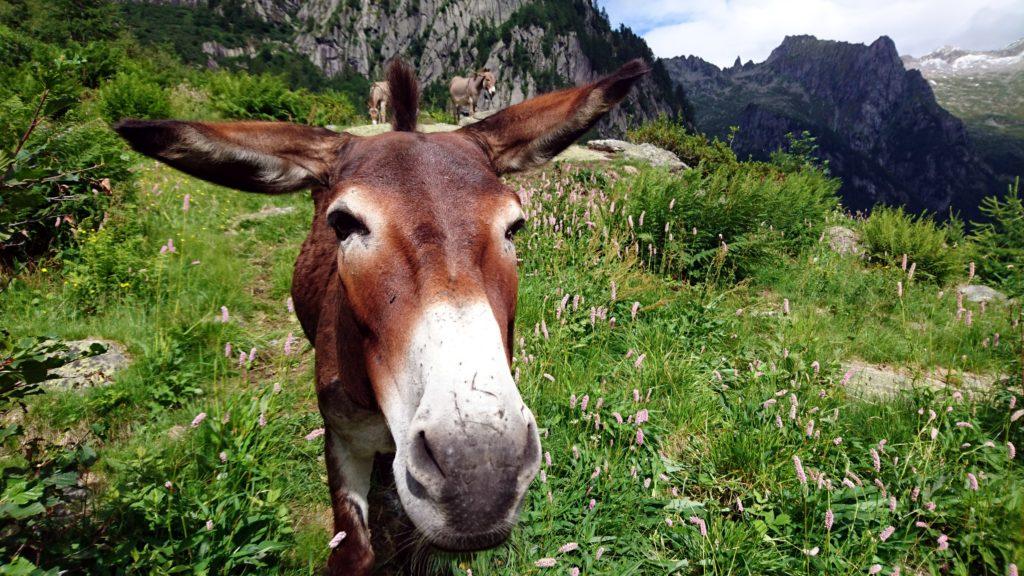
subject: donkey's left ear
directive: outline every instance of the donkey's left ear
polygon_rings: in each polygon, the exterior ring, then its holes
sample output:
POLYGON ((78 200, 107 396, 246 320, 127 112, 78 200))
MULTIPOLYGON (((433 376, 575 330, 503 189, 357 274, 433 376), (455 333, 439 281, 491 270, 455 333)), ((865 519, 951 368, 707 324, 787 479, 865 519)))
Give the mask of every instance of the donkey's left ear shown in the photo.
POLYGON ((479 122, 460 129, 462 133, 474 138, 487 152, 495 169, 499 174, 531 168, 545 163, 566 148, 593 126, 603 115, 626 96, 634 84, 651 70, 640 58, 626 64, 614 73, 586 86, 558 91, 542 95, 510 107, 479 122))
POLYGON ((163 120, 156 121, 124 120, 113 127, 136 151, 164 162, 191 175, 222 185, 246 191, 273 194, 291 192, 326 184, 332 160, 349 137, 326 129, 278 122, 230 122, 216 123, 163 120))

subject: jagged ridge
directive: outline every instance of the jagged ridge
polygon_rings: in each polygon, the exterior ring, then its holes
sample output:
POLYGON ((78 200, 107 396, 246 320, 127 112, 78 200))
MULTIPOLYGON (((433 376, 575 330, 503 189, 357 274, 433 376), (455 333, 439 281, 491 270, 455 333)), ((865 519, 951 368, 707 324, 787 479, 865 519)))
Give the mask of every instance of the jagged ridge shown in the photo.
POLYGON ((685 87, 694 104, 696 125, 708 133, 725 137, 732 125, 740 127, 733 144, 739 155, 763 158, 786 143, 786 134, 807 130, 817 137, 821 153, 835 175, 842 179, 843 204, 854 210, 869 209, 877 203, 901 204, 916 212, 928 211, 944 215, 951 209, 975 217, 981 197, 1001 190, 990 170, 977 158, 962 122, 938 106, 928 84, 917 70, 906 71, 891 39, 883 36, 869 45, 819 40, 811 36, 787 37, 762 64, 751 63, 720 69, 696 57, 668 59, 665 63, 673 79, 685 87))

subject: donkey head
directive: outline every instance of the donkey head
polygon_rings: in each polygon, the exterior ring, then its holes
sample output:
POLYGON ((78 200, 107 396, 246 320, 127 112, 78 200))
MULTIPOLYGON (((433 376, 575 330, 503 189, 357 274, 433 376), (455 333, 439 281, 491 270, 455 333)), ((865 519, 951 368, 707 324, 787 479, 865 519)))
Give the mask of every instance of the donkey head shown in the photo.
POLYGON ((246 191, 278 194, 312 188, 316 207, 311 234, 302 254, 323 270, 323 284, 337 285, 336 302, 323 304, 309 294, 326 294, 326 286, 293 286, 297 309, 308 337, 317 344, 318 368, 321 354, 341 357, 334 380, 341 382, 343 393, 320 394, 321 408, 329 427, 340 402, 382 411, 395 443, 394 475, 401 501, 414 524, 433 544, 450 549, 479 549, 506 539, 540 462, 540 445, 535 418, 522 400, 510 372, 517 293, 516 252, 512 237, 524 222, 518 195, 501 181, 500 175, 541 165, 576 140, 625 95, 648 68, 639 59, 591 85, 538 96, 452 133, 415 133, 418 92, 411 70, 393 63, 389 72, 394 131, 369 138, 291 124, 258 122, 213 123, 169 121, 124 121, 115 128, 135 149, 200 178, 246 191), (338 331, 337 350, 321 350, 321 332, 338 331))
POLYGON ((477 77, 481 77, 483 81, 483 91, 490 96, 496 92, 496 75, 488 68, 483 68, 474 75, 477 77))

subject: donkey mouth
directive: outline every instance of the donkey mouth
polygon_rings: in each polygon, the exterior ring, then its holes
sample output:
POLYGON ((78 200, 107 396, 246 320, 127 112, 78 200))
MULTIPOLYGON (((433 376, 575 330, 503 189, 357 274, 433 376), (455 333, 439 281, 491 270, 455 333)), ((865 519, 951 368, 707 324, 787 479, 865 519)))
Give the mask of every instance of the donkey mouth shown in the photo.
POLYGON ((433 534, 427 537, 433 547, 446 552, 475 552, 496 547, 504 543, 511 533, 512 525, 510 524, 492 531, 476 534, 433 534))

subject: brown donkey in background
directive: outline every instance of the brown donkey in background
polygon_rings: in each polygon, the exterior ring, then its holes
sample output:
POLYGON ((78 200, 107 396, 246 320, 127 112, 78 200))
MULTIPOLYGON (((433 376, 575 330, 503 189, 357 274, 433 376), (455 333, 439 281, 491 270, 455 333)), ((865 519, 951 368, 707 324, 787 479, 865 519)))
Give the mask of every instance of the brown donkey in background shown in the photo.
POLYGON ((593 84, 538 96, 455 132, 426 134, 415 132, 419 90, 412 70, 396 61, 388 68, 394 131, 369 138, 319 128, 269 122, 122 121, 115 128, 137 150, 192 175, 244 191, 275 194, 311 189, 315 208, 312 226, 296 262, 292 290, 297 315, 315 351, 316 391, 326 430, 326 458, 337 544, 329 557, 328 572, 334 575, 365 575, 374 569, 367 500, 375 454, 394 452, 393 471, 399 499, 416 529, 433 545, 450 550, 476 550, 503 543, 514 525, 526 491, 538 469, 541 451, 536 422, 521 398, 510 372, 518 282, 513 236, 524 222, 518 196, 498 178, 503 174, 539 166, 559 153, 594 125, 650 69, 638 59, 593 84))

